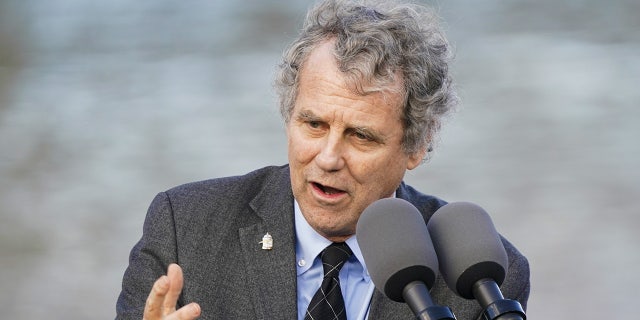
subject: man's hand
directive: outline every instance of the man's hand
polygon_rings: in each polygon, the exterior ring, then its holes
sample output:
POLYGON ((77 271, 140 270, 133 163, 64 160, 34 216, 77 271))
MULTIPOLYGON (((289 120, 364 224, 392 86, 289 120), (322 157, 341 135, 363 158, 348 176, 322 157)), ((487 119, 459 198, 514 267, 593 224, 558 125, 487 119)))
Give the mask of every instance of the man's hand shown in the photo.
POLYGON ((154 320, 158 319, 173 320, 190 320, 195 319, 200 315, 201 311, 200 306, 196 303, 191 303, 184 306, 176 311, 176 304, 183 287, 183 275, 181 267, 176 264, 169 265, 167 274, 160 277, 154 284, 146 302, 144 313, 143 320, 154 320))

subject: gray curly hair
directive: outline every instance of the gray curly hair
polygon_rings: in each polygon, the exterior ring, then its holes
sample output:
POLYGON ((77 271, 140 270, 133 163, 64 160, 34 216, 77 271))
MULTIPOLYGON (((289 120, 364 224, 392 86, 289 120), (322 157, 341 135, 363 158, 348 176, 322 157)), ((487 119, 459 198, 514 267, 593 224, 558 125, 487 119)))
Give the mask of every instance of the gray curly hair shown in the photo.
POLYGON ((417 5, 384 0, 371 1, 327 0, 319 3, 308 12, 301 34, 284 53, 283 60, 277 71, 275 86, 280 102, 280 111, 285 122, 289 123, 298 92, 300 70, 310 52, 319 44, 326 40, 335 38, 335 55, 339 69, 344 73, 348 82, 361 94, 377 91, 384 91, 386 86, 394 82, 399 74, 404 85, 404 103, 402 115, 404 134, 402 141, 403 150, 409 154, 431 149, 434 138, 440 129, 443 117, 454 108, 458 100, 448 68, 452 55, 447 41, 439 26, 439 19, 430 9, 417 5))

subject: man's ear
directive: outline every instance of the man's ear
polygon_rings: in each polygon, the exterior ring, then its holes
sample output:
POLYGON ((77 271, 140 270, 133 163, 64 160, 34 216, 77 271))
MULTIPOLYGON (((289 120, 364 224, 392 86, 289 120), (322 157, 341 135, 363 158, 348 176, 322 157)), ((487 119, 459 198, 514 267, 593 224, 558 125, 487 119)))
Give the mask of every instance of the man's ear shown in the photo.
POLYGON ((414 169, 422 163, 423 159, 425 159, 427 152, 427 147, 423 147, 425 148, 422 148, 418 151, 409 155, 409 158, 407 164, 407 168, 408 170, 412 170, 414 169))

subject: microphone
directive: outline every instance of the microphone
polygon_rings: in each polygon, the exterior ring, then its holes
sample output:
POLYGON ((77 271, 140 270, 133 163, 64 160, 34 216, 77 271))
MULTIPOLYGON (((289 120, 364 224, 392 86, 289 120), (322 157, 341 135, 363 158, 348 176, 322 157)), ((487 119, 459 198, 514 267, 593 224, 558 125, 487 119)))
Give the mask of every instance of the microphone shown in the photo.
POLYGON ((449 288, 464 299, 476 299, 484 310, 484 319, 491 320, 525 320, 526 316, 519 302, 515 300, 504 299, 499 287, 504 280, 508 269, 508 257, 500 237, 494 226, 490 217, 486 211, 477 205, 467 202, 448 203, 436 211, 427 224, 440 264, 440 272, 449 288))
POLYGON ((375 201, 364 210, 357 223, 356 230, 357 240, 371 277, 376 287, 390 299, 397 302, 406 302, 419 320, 455 320, 454 315, 448 307, 434 305, 428 290, 433 286, 438 268, 438 260, 430 237, 427 230, 425 221, 417 209, 410 203, 404 200, 395 198, 386 198, 375 201))

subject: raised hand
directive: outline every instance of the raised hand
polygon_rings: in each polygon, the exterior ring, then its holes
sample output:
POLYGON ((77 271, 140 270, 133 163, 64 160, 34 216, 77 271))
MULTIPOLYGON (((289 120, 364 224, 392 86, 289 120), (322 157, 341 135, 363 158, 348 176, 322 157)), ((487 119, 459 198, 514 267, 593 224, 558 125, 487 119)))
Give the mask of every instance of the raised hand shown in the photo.
POLYGON ((195 302, 188 304, 177 310, 176 309, 176 304, 183 287, 183 275, 181 267, 176 264, 171 264, 168 268, 167 275, 162 276, 156 280, 148 297, 145 306, 143 320, 190 320, 195 319, 201 314, 201 307, 195 302))

